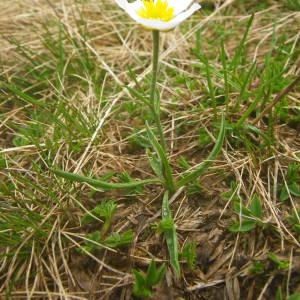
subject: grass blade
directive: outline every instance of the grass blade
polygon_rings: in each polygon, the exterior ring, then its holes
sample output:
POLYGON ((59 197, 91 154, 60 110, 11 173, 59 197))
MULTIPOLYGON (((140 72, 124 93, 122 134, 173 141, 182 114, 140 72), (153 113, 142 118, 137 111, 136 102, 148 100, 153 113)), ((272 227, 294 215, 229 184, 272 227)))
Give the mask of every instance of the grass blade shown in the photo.
POLYGON ((246 73, 246 77, 242 84, 238 98, 234 106, 233 111, 234 112, 236 112, 240 105, 243 99, 244 95, 246 91, 247 85, 248 84, 256 65, 256 61, 254 62, 253 62, 247 74, 246 73))
POLYGON ((237 49, 236 50, 235 54, 232 60, 231 65, 233 68, 233 72, 234 74, 236 70, 238 65, 239 65, 239 62, 245 42, 249 32, 249 30, 252 24, 254 18, 254 14, 252 14, 247 24, 245 32, 241 41, 237 49))
POLYGON ((227 63, 225 50, 223 38, 221 41, 221 58, 223 69, 224 89, 225 89, 224 93, 225 97, 226 113, 228 113, 229 97, 229 91, 228 76, 227 63))

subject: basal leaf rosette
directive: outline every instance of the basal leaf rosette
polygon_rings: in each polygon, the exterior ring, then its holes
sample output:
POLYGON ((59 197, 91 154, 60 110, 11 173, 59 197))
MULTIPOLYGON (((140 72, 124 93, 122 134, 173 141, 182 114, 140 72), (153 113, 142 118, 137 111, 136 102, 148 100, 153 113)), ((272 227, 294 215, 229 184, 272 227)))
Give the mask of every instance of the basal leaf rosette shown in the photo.
POLYGON ((139 24, 148 29, 155 30, 164 31, 168 31, 174 28, 189 17, 202 6, 193 0, 137 0, 131 3, 126 0, 115 0, 120 7, 135 21, 139 24))

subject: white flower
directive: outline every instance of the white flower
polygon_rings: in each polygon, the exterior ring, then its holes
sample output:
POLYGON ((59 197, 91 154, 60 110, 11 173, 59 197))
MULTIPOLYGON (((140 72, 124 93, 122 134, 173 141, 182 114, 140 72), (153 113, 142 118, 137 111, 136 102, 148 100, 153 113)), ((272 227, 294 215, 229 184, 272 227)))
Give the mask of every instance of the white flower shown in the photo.
POLYGON ((194 0, 137 0, 130 4, 127 0, 115 0, 120 7, 135 21, 144 27, 154 30, 167 31, 172 29, 182 22, 190 16, 201 7, 199 3, 194 3, 194 0))

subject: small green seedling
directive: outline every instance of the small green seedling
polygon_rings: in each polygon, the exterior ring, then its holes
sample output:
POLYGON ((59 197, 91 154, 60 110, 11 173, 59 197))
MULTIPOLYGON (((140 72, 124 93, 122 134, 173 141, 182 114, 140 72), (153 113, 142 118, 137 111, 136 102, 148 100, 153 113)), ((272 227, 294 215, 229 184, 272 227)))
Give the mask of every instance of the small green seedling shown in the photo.
POLYGON ((264 268, 262 263, 258 261, 254 260, 252 264, 251 265, 248 270, 249 270, 249 272, 257 274, 262 274, 264 272, 264 268))
POLYGON ((164 274, 165 270, 165 265, 163 264, 158 268, 156 267, 156 263, 154 259, 152 259, 152 260, 148 267, 146 275, 144 276, 142 272, 137 271, 136 269, 132 269, 133 274, 135 278, 135 282, 133 288, 133 294, 137 297, 146 298, 151 297, 151 288, 156 285, 160 282, 164 274))
POLYGON ((233 203, 233 209, 240 217, 240 221, 238 222, 234 222, 228 229, 232 232, 245 232, 249 231, 253 229, 258 225, 259 226, 263 226, 263 221, 261 220, 262 214, 262 206, 260 200, 256 194, 255 194, 252 199, 250 205, 250 209, 249 209, 241 204, 240 200, 238 198, 234 198, 233 203))
POLYGON ((289 261, 284 260, 280 260, 273 252, 272 252, 268 253, 268 255, 269 260, 271 260, 276 266, 278 270, 285 270, 289 268, 289 261))
POLYGON ((293 163, 288 166, 287 172, 285 180, 286 180, 286 185, 284 184, 281 186, 280 191, 280 195, 279 199, 282 201, 286 201, 289 197, 289 193, 294 196, 299 197, 300 197, 300 164, 298 163, 293 163))
POLYGON ((196 261, 196 257, 197 257, 195 252, 196 244, 197 243, 186 243, 183 248, 180 254, 180 257, 186 261, 189 269, 192 270, 195 268, 196 261))
POLYGON ((89 212, 84 214, 81 219, 82 224, 90 223, 96 219, 103 219, 104 221, 103 225, 101 229, 101 235, 104 235, 107 231, 110 225, 111 219, 114 213, 116 208, 116 204, 111 200, 107 201, 103 201, 89 212))
POLYGON ((120 235, 120 234, 115 232, 103 240, 105 241, 101 242, 107 247, 112 248, 119 248, 124 247, 132 243, 133 236, 132 231, 131 229, 124 232, 124 233, 120 235))
POLYGON ((121 248, 126 246, 132 243, 133 236, 132 235, 132 230, 128 230, 121 234, 115 232, 110 235, 103 240, 101 238, 100 232, 98 231, 88 234, 85 237, 84 243, 85 245, 80 247, 79 251, 82 253, 90 252, 90 253, 95 251, 96 250, 101 250, 106 247, 111 248, 121 248))
POLYGON ((107 237, 103 239, 103 238, 110 226, 111 220, 116 208, 116 204, 111 200, 104 200, 102 202, 89 212, 83 215, 81 219, 82 224, 86 224, 98 219, 105 220, 100 231, 96 231, 86 235, 85 236, 83 251, 93 252, 95 250, 100 250, 106 247, 113 248, 117 248, 125 246, 132 242, 132 230, 128 230, 121 235, 118 233, 113 232, 112 234, 107 237))

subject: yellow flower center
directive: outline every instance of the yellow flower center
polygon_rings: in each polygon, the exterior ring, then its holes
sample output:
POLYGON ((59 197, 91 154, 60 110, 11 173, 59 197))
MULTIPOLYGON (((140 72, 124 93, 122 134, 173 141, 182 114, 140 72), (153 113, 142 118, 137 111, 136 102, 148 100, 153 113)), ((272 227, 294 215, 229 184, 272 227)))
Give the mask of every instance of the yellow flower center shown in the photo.
POLYGON ((151 19, 164 21, 168 21, 173 18, 174 8, 168 6, 168 4, 166 0, 142 0, 143 4, 143 7, 137 11, 137 14, 142 18, 147 19, 151 19))

